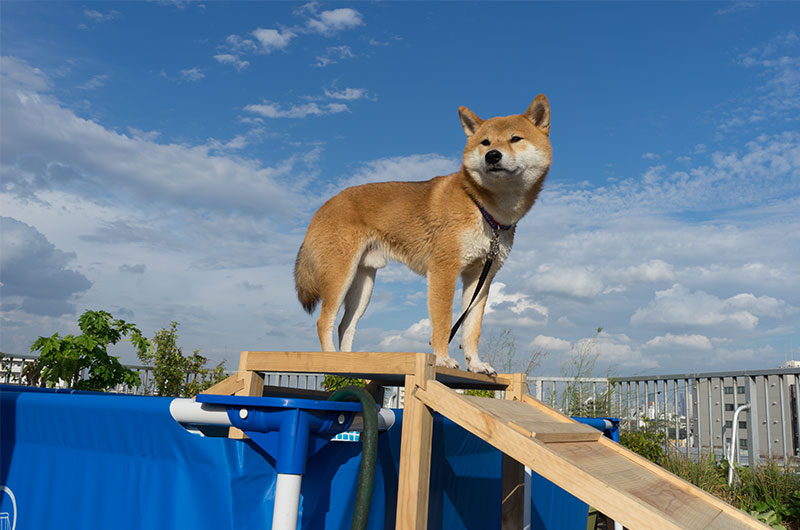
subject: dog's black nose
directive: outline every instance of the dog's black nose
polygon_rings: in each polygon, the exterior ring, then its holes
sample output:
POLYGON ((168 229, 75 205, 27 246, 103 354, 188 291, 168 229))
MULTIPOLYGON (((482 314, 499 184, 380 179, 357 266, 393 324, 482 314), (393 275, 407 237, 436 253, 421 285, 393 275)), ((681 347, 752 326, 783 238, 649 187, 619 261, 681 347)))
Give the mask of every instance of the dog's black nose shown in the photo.
POLYGON ((485 154, 485 159, 488 164, 495 164, 499 162, 502 158, 502 153, 497 150, 491 150, 485 154))

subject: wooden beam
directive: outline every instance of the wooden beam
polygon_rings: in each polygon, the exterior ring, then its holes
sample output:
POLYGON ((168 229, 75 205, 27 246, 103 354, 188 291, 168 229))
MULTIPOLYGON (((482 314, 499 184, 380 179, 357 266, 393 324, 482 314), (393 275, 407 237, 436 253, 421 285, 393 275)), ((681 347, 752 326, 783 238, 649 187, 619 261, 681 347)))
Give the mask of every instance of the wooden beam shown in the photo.
MULTIPOLYGON (((241 352, 238 373, 238 377, 243 381, 243 387, 234 395, 241 396, 251 396, 262 397, 264 389, 264 378, 258 373, 247 369, 249 361, 249 352, 241 352)), ((229 438, 242 439, 246 438, 244 432, 232 426, 229 430, 229 438)))
POLYGON ((413 374, 415 368, 414 363, 415 353, 343 352, 288 352, 246 351, 246 361, 244 369, 252 371, 292 372, 307 373, 329 373, 333 374, 346 373, 354 374, 358 373, 371 374, 413 374))
POLYGON ((222 381, 205 390, 204 393, 219 395, 233 395, 244 388, 244 381, 239 378, 238 373, 235 373, 222 381))
POLYGON ((429 354, 418 354, 415 358, 416 372, 406 377, 400 460, 398 475, 398 493, 396 523, 395 528, 399 530, 425 530, 427 526, 430 479, 431 445, 433 426, 433 412, 415 396, 417 391, 434 383, 435 367, 435 357, 429 354))

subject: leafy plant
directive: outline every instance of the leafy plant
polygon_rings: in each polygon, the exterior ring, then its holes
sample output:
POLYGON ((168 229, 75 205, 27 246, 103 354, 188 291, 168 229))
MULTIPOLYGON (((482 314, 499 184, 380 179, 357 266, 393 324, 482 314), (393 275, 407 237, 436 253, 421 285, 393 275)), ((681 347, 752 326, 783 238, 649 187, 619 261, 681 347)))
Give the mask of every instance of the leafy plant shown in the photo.
POLYGON ((178 335, 177 329, 179 324, 172 320, 169 329, 163 328, 155 334, 148 349, 138 352, 139 359, 148 366, 153 365, 153 393, 160 396, 178 396, 191 397, 215 384, 225 378, 224 361, 220 363, 213 369, 205 368, 207 358, 199 354, 199 350, 194 350, 191 356, 187 357, 183 354, 182 348, 177 345, 178 335))
POLYGON ((134 325, 119 319, 114 319, 108 312, 87 310, 79 318, 78 323, 82 334, 75 336, 71 334, 62 337, 57 333, 49 337, 40 336, 31 346, 31 350, 40 352, 33 372, 38 372, 42 381, 48 386, 55 386, 64 380, 68 387, 81 390, 106 390, 121 384, 136 386, 142 384, 136 372, 122 365, 117 357, 109 355, 108 346, 116 344, 123 340, 129 340, 138 352, 147 351, 149 342, 134 325), (82 377, 84 370, 88 371, 86 377, 82 377))
POLYGON ((352 378, 328 374, 323 380, 323 386, 326 391, 332 392, 348 386, 365 387, 365 381, 362 379, 352 378))
POLYGON ((654 422, 645 422, 644 428, 639 430, 623 431, 620 434, 620 444, 657 464, 661 465, 664 458, 664 440, 665 436, 663 431, 655 427, 654 422))

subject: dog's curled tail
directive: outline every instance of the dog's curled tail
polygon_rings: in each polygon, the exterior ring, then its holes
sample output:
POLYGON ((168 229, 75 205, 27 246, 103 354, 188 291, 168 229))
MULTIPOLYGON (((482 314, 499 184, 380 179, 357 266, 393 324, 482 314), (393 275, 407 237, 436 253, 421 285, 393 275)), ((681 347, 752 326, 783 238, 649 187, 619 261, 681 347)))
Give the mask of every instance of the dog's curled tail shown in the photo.
POLYGON ((299 300, 306 312, 312 313, 320 299, 320 292, 319 285, 314 268, 313 257, 304 243, 298 252, 294 272, 296 289, 299 300))

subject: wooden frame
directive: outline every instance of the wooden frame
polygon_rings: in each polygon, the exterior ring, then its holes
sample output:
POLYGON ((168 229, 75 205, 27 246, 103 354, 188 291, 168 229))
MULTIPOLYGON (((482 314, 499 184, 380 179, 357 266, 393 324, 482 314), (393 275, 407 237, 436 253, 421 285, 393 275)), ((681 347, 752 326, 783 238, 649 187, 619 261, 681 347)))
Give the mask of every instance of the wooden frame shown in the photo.
MULTIPOLYGON (((396 529, 427 529, 433 411, 439 412, 503 452, 503 529, 521 528, 524 497, 521 485, 523 464, 630 528, 768 528, 756 520, 603 437, 596 430, 578 423, 527 395, 525 374, 500 375, 493 377, 437 367, 434 355, 419 353, 395 353, 281 352, 246 351, 241 354, 238 372, 206 392, 210 393, 263 396, 264 379, 260 372, 325 373, 369 379, 385 386, 405 386, 405 402, 399 470, 396 529), (453 392, 452 388, 505 390, 506 401, 469 397, 453 392)), ((243 433, 231 429, 231 437, 243 437, 243 433)))

